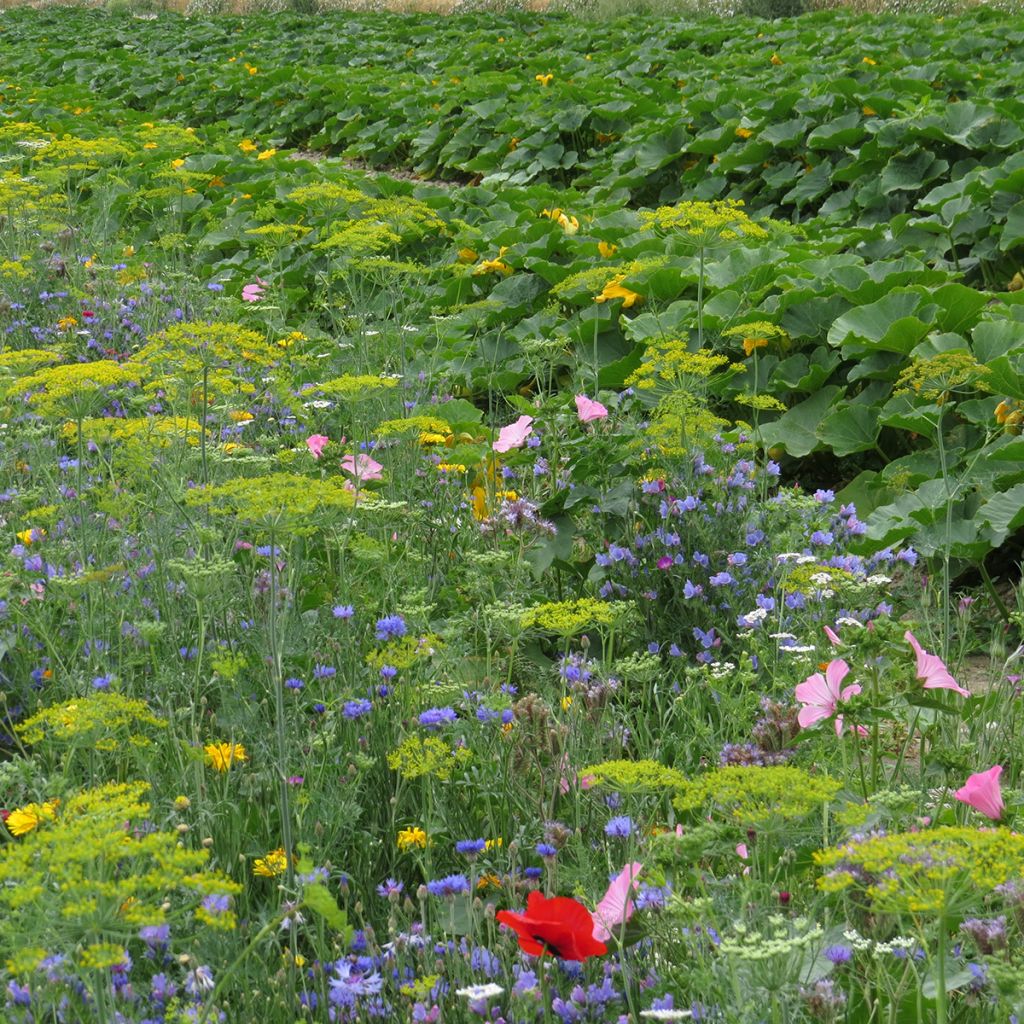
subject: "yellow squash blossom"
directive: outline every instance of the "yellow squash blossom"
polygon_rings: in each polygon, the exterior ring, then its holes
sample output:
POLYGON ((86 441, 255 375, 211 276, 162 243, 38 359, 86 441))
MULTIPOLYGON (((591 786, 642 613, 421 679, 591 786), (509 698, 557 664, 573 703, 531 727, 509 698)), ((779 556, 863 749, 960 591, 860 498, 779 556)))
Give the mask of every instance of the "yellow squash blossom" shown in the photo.
POLYGON ((618 246, 612 243, 602 241, 598 241, 598 250, 601 257, 605 259, 611 258, 618 250, 618 246))
POLYGON ((558 222, 565 232, 570 235, 576 234, 579 229, 579 222, 577 218, 566 214, 559 207, 551 210, 546 209, 542 211, 542 215, 558 222))
POLYGON ((749 337, 743 339, 743 349, 746 356, 751 356, 755 350, 768 346, 768 339, 763 337, 749 337))
POLYGON ((238 145, 238 147, 242 152, 247 153, 257 152, 258 147, 249 139, 243 139, 238 145))
POLYGON ((643 299, 641 295, 621 285, 626 275, 622 274, 615 277, 605 285, 600 294, 595 297, 595 302, 602 303, 618 299, 623 300, 623 308, 627 309, 632 307, 643 299))
POLYGON ((265 160, 270 158, 274 156, 277 152, 276 148, 270 148, 260 152, 257 156, 257 160, 265 160))
POLYGON ((540 83, 542 87, 547 87, 553 79, 554 75, 550 73, 546 74, 538 74, 535 76, 535 80, 540 83))
POLYGON ((505 276, 511 275, 514 271, 501 258, 507 250, 507 247, 501 247, 498 254, 498 258, 482 261, 474 268, 473 273, 476 276, 497 272, 505 276))

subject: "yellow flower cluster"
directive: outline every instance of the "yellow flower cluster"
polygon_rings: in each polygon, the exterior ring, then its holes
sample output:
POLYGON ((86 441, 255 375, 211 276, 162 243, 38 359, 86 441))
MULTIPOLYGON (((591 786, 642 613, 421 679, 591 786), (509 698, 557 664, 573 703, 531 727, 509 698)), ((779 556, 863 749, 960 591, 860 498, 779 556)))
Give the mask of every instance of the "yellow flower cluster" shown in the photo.
POLYGON ((1024 876, 1024 836, 1005 828, 974 829, 960 826, 941 826, 916 832, 876 835, 842 844, 815 854, 815 861, 826 872, 818 881, 818 887, 825 892, 840 892, 854 888, 864 891, 877 910, 895 913, 942 913, 958 891, 989 893, 998 885, 1024 876))
POLYGON ((607 761, 585 767, 579 771, 580 778, 589 779, 592 786, 606 786, 615 790, 633 792, 683 788, 687 783, 686 777, 678 770, 665 766, 654 760, 644 759, 638 761, 620 760, 607 761))
POLYGON ((394 389, 399 383, 398 378, 371 374, 346 374, 317 384, 314 390, 322 394, 351 401, 374 396, 378 392, 394 389))
POLYGON ((698 201, 689 201, 640 213, 641 224, 648 229, 681 233, 690 237, 698 244, 708 244, 718 239, 733 240, 741 238, 762 239, 768 237, 768 232, 744 212, 742 200, 718 200, 710 202, 698 201))
POLYGON ((44 822, 53 820, 59 805, 59 800, 51 800, 41 804, 31 803, 15 809, 9 815, 5 824, 10 834, 17 837, 27 834, 44 822))
POLYGON ((566 637, 575 635, 586 629, 614 626, 626 610, 622 602, 608 602, 594 598, 582 598, 574 600, 544 603, 530 608, 522 615, 520 623, 523 628, 534 628, 566 637))
POLYGON ((271 878, 281 876, 288 868, 288 858, 283 847, 269 852, 263 857, 254 859, 253 870, 254 875, 271 878))
POLYGON ((178 833, 132 827, 150 819, 146 782, 110 783, 74 794, 63 801, 45 827, 29 831, 17 842, 0 846, 0 912, 6 925, 0 932, 0 949, 8 952, 31 936, 51 928, 62 936, 61 945, 71 946, 91 935, 163 923, 170 893, 183 893, 195 900, 208 893, 235 894, 241 887, 219 871, 205 869, 210 852, 180 845, 178 833))
POLYGON ((194 506, 207 506, 213 514, 231 515, 250 522, 279 525, 287 523, 294 532, 312 532, 310 520, 319 514, 354 507, 354 495, 344 487, 345 481, 337 478, 319 479, 282 472, 247 478, 235 478, 220 485, 192 489, 185 494, 185 503, 194 506))
POLYGON ((974 390, 986 392, 991 390, 987 383, 990 370, 978 362, 974 356, 965 350, 952 350, 924 359, 915 358, 907 368, 902 371, 895 384, 894 394, 915 394, 927 399, 941 402, 950 392, 961 390, 974 390))
POLYGON ((707 773, 685 784, 672 804, 681 812, 709 813, 730 823, 745 827, 759 827, 773 821, 796 821, 818 811, 843 787, 841 781, 822 775, 815 775, 794 766, 749 767, 727 766, 707 773))
POLYGON ((708 381, 725 368, 731 365, 728 357, 707 349, 691 352, 684 341, 677 339, 662 339, 650 342, 645 349, 641 364, 626 380, 627 386, 634 386, 642 390, 654 389, 663 381, 683 386, 708 381))
POLYGON ((125 728, 133 731, 127 740, 137 746, 148 745, 145 737, 134 735, 134 731, 145 727, 166 728, 167 721, 153 714, 144 701, 127 697, 113 690, 93 692, 81 698, 75 698, 43 709, 17 725, 15 729, 26 744, 36 744, 48 739, 66 742, 78 741, 85 737, 94 737, 100 749, 114 749, 119 741, 118 733, 125 728))
POLYGON ((17 384, 19 391, 31 394, 30 403, 45 415, 59 409, 76 414, 103 391, 139 382, 141 375, 139 367, 119 364, 111 360, 101 360, 92 362, 64 364, 40 369, 18 380, 17 384))
POLYGON ((378 650, 371 650, 365 657, 366 664, 377 673, 383 666, 388 665, 401 670, 409 668, 417 662, 431 657, 444 645, 442 640, 433 634, 425 636, 407 636, 386 644, 378 650))
POLYGON ((413 734, 387 755, 387 763, 392 770, 398 772, 404 779, 412 779, 428 775, 444 780, 448 780, 457 769, 467 764, 472 758, 472 752, 466 747, 451 748, 449 744, 438 737, 429 736, 425 738, 413 734))

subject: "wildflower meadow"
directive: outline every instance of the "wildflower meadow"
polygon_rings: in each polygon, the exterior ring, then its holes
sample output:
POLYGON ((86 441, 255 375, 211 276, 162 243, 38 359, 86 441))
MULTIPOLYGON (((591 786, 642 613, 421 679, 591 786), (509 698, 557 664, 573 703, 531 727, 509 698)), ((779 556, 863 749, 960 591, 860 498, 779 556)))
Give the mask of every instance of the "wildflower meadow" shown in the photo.
POLYGON ((640 1024, 643 1020, 760 1024, 1010 1024, 1024 1019, 1024 745, 1021 557, 1024 522, 1024 15, 977 6, 944 15, 817 11, 790 18, 478 10, 444 16, 371 12, 190 15, 65 7, 0 11, 0 1019, 6 1024, 405 1024, 640 1024))

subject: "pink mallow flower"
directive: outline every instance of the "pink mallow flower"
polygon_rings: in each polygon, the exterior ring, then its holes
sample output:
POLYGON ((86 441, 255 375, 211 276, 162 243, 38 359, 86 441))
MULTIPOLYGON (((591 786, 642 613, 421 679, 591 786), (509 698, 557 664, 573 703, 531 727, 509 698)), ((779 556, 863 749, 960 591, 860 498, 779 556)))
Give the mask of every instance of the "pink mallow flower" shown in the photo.
POLYGON ((594 421, 607 418, 608 414, 608 410, 604 405, 581 394, 575 396, 575 402, 579 419, 582 423, 587 424, 594 421))
POLYGON ((266 282, 257 277, 255 282, 245 285, 242 289, 241 298, 247 302, 258 302, 263 298, 266 282))
POLYGON ((306 440, 306 444, 315 459, 319 459, 325 446, 329 443, 329 436, 317 434, 312 434, 306 440))
POLYGON ((514 448, 521 448, 532 431, 533 417, 524 415, 511 424, 500 429, 498 438, 492 445, 493 450, 500 453, 504 453, 514 448))
POLYGON ((842 680, 851 672, 848 664, 842 659, 833 659, 828 664, 824 675, 815 672, 795 688, 795 698, 804 705, 798 715, 798 723, 803 729, 836 715, 834 726, 837 736, 841 736, 843 731, 843 716, 836 714, 839 704, 848 700, 852 696, 861 692, 861 686, 855 683, 841 689, 842 680))
POLYGON ((609 886, 607 892, 595 909, 592 916, 594 921, 593 938, 605 943, 620 932, 622 925, 628 921, 635 911, 635 904, 628 896, 639 887, 638 876, 644 866, 639 862, 632 862, 627 864, 609 886))
POLYGON ((984 772, 972 774, 963 787, 955 792, 955 797, 993 820, 997 820, 1003 815, 1004 805, 1000 787, 999 778, 1003 770, 1002 766, 997 765, 984 772))
POLYGON ((955 680, 942 660, 936 655, 930 654, 925 651, 912 633, 908 630, 904 633, 904 638, 911 646, 915 652, 917 660, 917 678, 924 681, 924 689, 946 689, 954 691, 964 697, 971 697, 970 691, 960 686, 955 680))
POLYGON ((362 482, 381 480, 383 467, 370 456, 361 453, 357 455, 347 455, 341 459, 340 464, 341 469, 353 475, 357 481, 362 482))

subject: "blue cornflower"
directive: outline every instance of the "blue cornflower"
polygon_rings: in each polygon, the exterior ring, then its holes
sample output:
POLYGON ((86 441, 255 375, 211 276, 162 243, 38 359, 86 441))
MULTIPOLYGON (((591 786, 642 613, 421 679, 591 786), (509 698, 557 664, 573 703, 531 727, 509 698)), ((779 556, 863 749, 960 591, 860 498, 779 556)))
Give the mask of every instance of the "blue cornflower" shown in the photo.
POLYGON ((624 815, 611 818, 603 829, 607 836, 621 838, 627 838, 632 834, 633 828, 633 822, 629 816, 624 815))
POLYGON ((432 880, 427 883, 428 892, 432 895, 442 897, 454 896, 468 893, 470 888, 468 880, 464 874, 453 874, 441 879, 432 880))
POLYGON ((420 725, 429 728, 438 728, 446 724, 450 724, 457 721, 458 716, 455 710, 450 707, 443 707, 441 708, 431 708, 421 713, 418 720, 420 725))
POLYGON ((482 839, 476 839, 460 840, 456 842, 455 847, 457 852, 470 857, 474 857, 485 850, 486 846, 486 840, 482 839))
POLYGON ((354 607, 351 605, 337 605, 333 607, 332 612, 333 617, 337 619, 347 620, 353 618, 354 614, 354 607))
POLYGON ((404 883, 393 878, 388 878, 385 882, 377 886, 377 892, 380 897, 387 898, 393 895, 400 895, 404 890, 404 883))
POLYGON ((346 719, 353 720, 363 717, 371 713, 373 709, 371 701, 364 699, 356 699, 345 702, 343 709, 343 715, 346 719))
POLYGON ((376 625, 376 638, 382 641, 392 639, 399 639, 406 635, 407 628, 403 618, 399 615, 395 614, 378 619, 376 625))
POLYGON ((537 844, 535 848, 537 854, 543 858, 547 859, 557 857, 557 848, 550 844, 541 842, 537 844))

